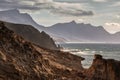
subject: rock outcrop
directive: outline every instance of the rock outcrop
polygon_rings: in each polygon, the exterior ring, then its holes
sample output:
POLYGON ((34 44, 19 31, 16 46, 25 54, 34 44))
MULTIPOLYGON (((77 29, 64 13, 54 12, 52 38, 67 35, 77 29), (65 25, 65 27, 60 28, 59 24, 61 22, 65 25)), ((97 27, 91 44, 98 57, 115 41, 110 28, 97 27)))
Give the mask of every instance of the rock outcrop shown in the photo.
POLYGON ((6 22, 4 22, 5 26, 16 33, 21 36, 25 39, 38 45, 45 48, 54 50, 58 50, 59 48, 58 49, 54 41, 49 35, 42 31, 43 32, 40 32, 32 26, 28 25, 19 24, 15 24, 6 22))
POLYGON ((74 78, 79 79, 81 78, 75 74, 77 74, 79 72, 75 69, 81 69, 79 68, 80 66, 82 70, 82 68, 80 62, 83 58, 72 55, 73 54, 66 53, 59 51, 49 50, 41 48, 40 47, 25 40, 21 37, 12 31, 5 27, 4 23, 2 21, 0 24, 0 80, 54 80, 71 79, 73 80, 74 78), (73 64, 77 65, 75 68, 73 64))
POLYGON ((118 61, 111 59, 103 59, 101 55, 96 54, 94 57, 95 59, 93 61, 92 65, 89 69, 85 71, 87 78, 87 80, 119 80, 120 78, 120 61, 118 61))
POLYGON ((103 59, 101 55, 95 55, 95 58, 92 65, 89 69, 84 69, 81 64, 81 61, 85 59, 84 58, 73 55, 67 52, 64 52, 53 50, 42 48, 40 46, 27 41, 23 38, 7 28, 3 22, 0 22, 0 80, 119 80, 120 78, 120 61, 112 60, 114 59, 103 59))

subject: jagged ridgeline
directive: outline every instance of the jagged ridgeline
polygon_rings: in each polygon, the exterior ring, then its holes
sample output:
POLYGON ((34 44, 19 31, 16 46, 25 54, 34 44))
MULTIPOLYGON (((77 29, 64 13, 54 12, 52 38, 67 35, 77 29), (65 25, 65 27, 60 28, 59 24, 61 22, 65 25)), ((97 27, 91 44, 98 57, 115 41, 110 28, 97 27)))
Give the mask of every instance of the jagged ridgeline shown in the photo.
POLYGON ((111 59, 103 59, 101 55, 95 55, 95 59, 93 61, 92 66, 88 69, 84 69, 81 64, 81 61, 85 59, 84 58, 73 55, 67 52, 63 52, 54 50, 46 49, 38 46, 32 43, 27 41, 22 37, 18 35, 13 31, 7 28, 4 22, 0 22, 0 80, 119 80, 120 78, 120 61, 118 61, 111 59))
POLYGON ((45 31, 40 32, 32 26, 30 25, 16 24, 5 22, 4 21, 5 26, 9 29, 13 31, 17 34, 21 36, 25 39, 40 46, 44 48, 55 50, 59 50, 58 49, 54 41, 49 35, 44 32, 45 31))

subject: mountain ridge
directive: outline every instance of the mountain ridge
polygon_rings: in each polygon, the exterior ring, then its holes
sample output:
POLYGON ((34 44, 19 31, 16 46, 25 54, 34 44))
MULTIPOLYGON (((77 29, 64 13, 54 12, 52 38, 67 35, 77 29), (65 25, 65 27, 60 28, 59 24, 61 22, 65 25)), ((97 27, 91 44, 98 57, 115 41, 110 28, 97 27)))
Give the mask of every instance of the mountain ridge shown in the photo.
POLYGON ((20 24, 11 23, 7 22, 0 21, 1 22, 3 22, 5 26, 9 29, 13 31, 17 34, 21 36, 28 41, 29 41, 42 47, 49 49, 55 50, 59 50, 59 49, 52 38, 47 34, 46 33, 42 31, 43 32, 38 31, 37 29, 30 25, 20 24))
POLYGON ((97 26, 92 26, 91 24, 87 24, 81 23, 78 24, 72 21, 73 22, 66 23, 62 23, 58 24, 60 23, 54 25, 50 27, 49 28, 48 30, 52 31, 50 32, 55 31, 59 33, 63 33, 60 35, 64 35, 65 37, 63 38, 68 38, 68 40, 70 36, 73 38, 78 38, 78 41, 76 39, 76 41, 74 40, 70 42, 82 42, 82 41, 85 42, 99 42, 97 43, 102 42, 106 42, 104 43, 109 42, 120 42, 120 38, 119 34, 120 35, 118 31, 117 35, 115 34, 111 34, 108 32, 101 26, 95 27, 97 26))
POLYGON ((16 23, 16 24, 26 24, 26 25, 31 25, 34 26, 35 28, 39 28, 40 31, 42 31, 42 29, 44 28, 42 25, 37 24, 30 15, 28 13, 22 13, 18 9, 11 9, 11 10, 0 11, 0 19, 1 21, 5 21, 6 22, 16 23), (39 28, 39 27, 41 27, 39 28), (40 28, 42 28, 40 29, 40 28))
POLYGON ((90 24, 78 23, 77 23, 74 21, 69 22, 65 23, 58 23, 51 26, 47 27, 42 26, 36 23, 29 14, 24 13, 20 13, 19 10, 14 9, 12 10, 4 11, 0 11, 0 13, 2 12, 7 14, 0 14, 0 19, 6 21, 10 21, 14 23, 16 23, 17 20, 17 23, 24 24, 24 23, 29 25, 33 25, 34 27, 40 31, 44 31, 51 36, 54 40, 55 41, 59 43, 64 42, 82 42, 86 43, 90 42, 94 43, 92 42, 99 43, 120 43, 120 33, 118 32, 114 34, 111 34, 106 31, 102 26, 94 26, 90 24), (12 14, 8 14, 9 11, 12 14))

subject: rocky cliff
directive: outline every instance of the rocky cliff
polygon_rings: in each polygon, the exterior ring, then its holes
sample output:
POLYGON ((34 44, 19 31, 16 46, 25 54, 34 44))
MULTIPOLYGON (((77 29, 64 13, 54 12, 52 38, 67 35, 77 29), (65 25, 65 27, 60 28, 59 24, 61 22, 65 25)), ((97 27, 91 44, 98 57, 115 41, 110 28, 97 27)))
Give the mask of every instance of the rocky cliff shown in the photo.
POLYGON ((11 30, 15 32, 21 36, 25 39, 38 45, 45 48, 56 50, 58 49, 56 45, 53 40, 49 35, 42 31, 41 33, 36 29, 32 26, 28 25, 19 24, 15 24, 6 22, 4 22, 5 26, 11 30))
POLYGON ((102 56, 97 54, 97 55, 94 56, 94 59, 91 67, 87 70, 85 72, 88 78, 86 79, 93 80, 119 80, 120 78, 120 61, 118 61, 111 59, 103 59, 102 56))
POLYGON ((82 58, 75 56, 71 55, 71 54, 58 51, 49 50, 41 48, 38 46, 34 45, 31 43, 25 40, 21 37, 17 35, 17 34, 5 27, 4 23, 2 21, 0 24, 0 80, 44 80, 65 79, 74 79, 74 77, 78 78, 80 78, 76 76, 77 71, 74 69, 81 69, 78 67, 81 67, 82 69, 80 62, 83 58, 82 58), (77 65, 75 68, 73 65, 73 64, 77 65))
POLYGON ((95 55, 95 58, 92 65, 89 69, 84 69, 81 64, 81 61, 85 59, 84 58, 76 56, 66 52, 57 51, 46 49, 39 47, 39 46, 27 41, 20 36, 18 35, 14 32, 8 29, 3 22, 0 22, 0 80, 119 80, 120 78, 120 61, 118 61, 111 59, 103 59, 101 55, 95 55))

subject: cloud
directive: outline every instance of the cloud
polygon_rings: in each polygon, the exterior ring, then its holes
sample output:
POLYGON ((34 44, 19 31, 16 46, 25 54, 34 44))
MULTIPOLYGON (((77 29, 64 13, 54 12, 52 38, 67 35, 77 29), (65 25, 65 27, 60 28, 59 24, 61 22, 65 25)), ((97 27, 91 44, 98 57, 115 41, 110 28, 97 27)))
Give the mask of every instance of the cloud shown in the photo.
POLYGON ((115 16, 117 17, 115 18, 120 19, 120 15, 119 14, 115 16))
POLYGON ((94 13, 91 11, 84 10, 84 9, 82 4, 75 3, 71 3, 63 2, 65 3, 60 2, 56 2, 52 0, 0 0, 0 9, 11 9, 15 8, 23 10, 28 10, 32 11, 35 10, 33 11, 47 10, 51 13, 63 15, 70 16, 92 16, 94 13))
POLYGON ((116 7, 120 6, 120 0, 119 2, 115 2, 112 6, 112 7, 116 7))
POLYGON ((58 2, 62 2, 75 3, 80 3, 78 2, 83 3, 90 2, 92 0, 54 0, 54 1, 58 2))
POLYGON ((107 31, 111 33, 115 33, 119 31, 120 31, 120 23, 106 23, 105 22, 104 27, 107 31))
POLYGON ((91 11, 86 11, 81 9, 82 7, 82 5, 78 4, 66 3, 62 3, 62 4, 57 2, 56 4, 55 2, 53 6, 52 4, 53 9, 52 7, 50 11, 53 13, 62 14, 68 16, 89 16, 93 15, 93 12, 91 11))
POLYGON ((75 20, 77 23, 83 23, 84 21, 84 19, 79 19, 75 20))
POLYGON ((107 2, 109 0, 92 0, 95 2, 107 2))

